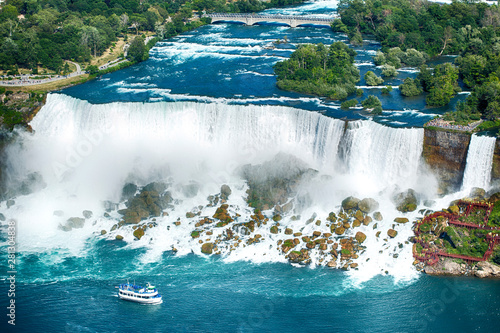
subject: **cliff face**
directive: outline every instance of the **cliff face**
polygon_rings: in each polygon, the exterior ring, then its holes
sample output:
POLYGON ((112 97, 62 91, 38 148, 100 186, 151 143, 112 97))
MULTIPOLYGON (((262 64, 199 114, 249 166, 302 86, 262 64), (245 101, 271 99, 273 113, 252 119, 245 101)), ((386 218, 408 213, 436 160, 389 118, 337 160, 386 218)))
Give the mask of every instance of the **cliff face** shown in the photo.
POLYGON ((492 183, 494 182, 498 183, 500 180, 500 141, 497 137, 497 139, 494 152, 492 170, 492 175, 491 179, 492 183))
MULTIPOLYGON (((427 164, 437 177, 439 181, 440 190, 445 193, 457 190, 460 188, 462 181, 466 163, 467 153, 470 141, 470 135, 462 133, 458 133, 429 129, 426 128, 424 132, 424 139, 423 156, 427 164)), ((498 160, 498 174, 500 178, 500 155, 495 156, 498 160)), ((500 154, 500 148, 497 142, 497 148, 500 154)))

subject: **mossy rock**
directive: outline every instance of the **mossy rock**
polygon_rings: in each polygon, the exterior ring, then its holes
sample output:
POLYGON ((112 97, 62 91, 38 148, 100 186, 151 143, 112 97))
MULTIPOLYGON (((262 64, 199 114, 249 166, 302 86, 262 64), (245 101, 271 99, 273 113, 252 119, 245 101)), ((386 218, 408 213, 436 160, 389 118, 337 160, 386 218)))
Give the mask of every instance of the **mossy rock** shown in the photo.
POLYGON ((119 235, 116 235, 115 238, 117 240, 123 240, 123 236, 119 235))
POLYGON ((198 238, 200 236, 200 232, 198 231, 194 231, 191 233, 191 237, 194 238, 198 238))
POLYGON ((273 234, 277 234, 278 232, 278 228, 277 226, 273 226, 270 228, 270 232, 273 234))
POLYGON ((186 214, 186 218, 192 218, 196 216, 196 214, 192 212, 187 212, 186 214))
POLYGON ((355 218, 359 220, 363 220, 364 219, 364 215, 362 211, 361 210, 357 210, 354 216, 355 218))
POLYGON ((101 235, 105 235, 107 232, 107 231, 103 229, 102 231, 101 229, 101 235))
POLYGON ((345 228, 343 227, 340 227, 336 228, 334 232, 335 232, 335 234, 339 235, 343 235, 345 232, 345 228))
POLYGON ((361 223, 360 221, 356 219, 357 220, 353 221, 352 226, 353 228, 358 227, 362 224, 361 223))
POLYGON ((328 218, 327 216, 327 221, 334 222, 336 222, 337 218, 334 212, 330 212, 328 218))
POLYGON ((144 231, 143 228, 137 228, 133 233, 133 234, 136 238, 140 240, 144 235, 144 231))
POLYGON ((373 218, 377 221, 382 221, 383 219, 383 217, 381 213, 380 212, 376 212, 373 214, 373 218))
POLYGON ((293 230, 290 228, 286 228, 284 233, 287 235, 289 235, 293 234, 293 230))
POLYGON ((398 223, 402 223, 402 224, 410 222, 409 221, 409 219, 404 217, 398 217, 394 219, 394 222, 398 223))
POLYGON ((201 252, 205 254, 212 254, 214 248, 214 244, 212 243, 204 243, 201 248, 201 252))
POLYGON ((398 233, 397 232, 397 231, 393 229, 389 229, 387 232, 388 236, 390 236, 392 238, 396 237, 398 233))
POLYGON ((367 236, 362 232, 360 232, 358 231, 355 236, 356 240, 360 243, 363 243, 366 239, 367 236))
POLYGON ((278 222, 282 219, 281 215, 277 214, 275 215, 274 215, 272 219, 274 220, 272 221, 278 222))
POLYGON ((458 206, 457 205, 453 205, 449 207, 450 214, 451 213, 455 215, 459 215, 460 214, 460 210, 458 206))
POLYGON ((360 199, 351 196, 349 197, 348 197, 342 201, 342 208, 347 211, 353 209, 357 208, 360 201, 360 199))

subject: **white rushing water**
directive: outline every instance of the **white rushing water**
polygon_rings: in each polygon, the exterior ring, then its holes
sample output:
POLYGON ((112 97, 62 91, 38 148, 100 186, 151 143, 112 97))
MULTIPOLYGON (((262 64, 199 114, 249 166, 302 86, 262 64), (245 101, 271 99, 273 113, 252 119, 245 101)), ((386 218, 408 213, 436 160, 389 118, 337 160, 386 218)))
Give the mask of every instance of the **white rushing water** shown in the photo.
MULTIPOLYGON (((316 231, 329 232, 329 226, 305 222, 312 216, 325 220, 329 212, 337 211, 341 201, 348 196, 373 197, 380 202, 384 220, 351 230, 346 234, 353 237, 357 230, 367 234, 366 244, 369 250, 360 255, 361 269, 351 273, 362 281, 384 272, 406 279, 414 276, 410 246, 400 247, 412 234, 411 225, 394 225, 393 219, 399 215, 390 199, 395 190, 412 188, 431 197, 435 192, 431 184, 421 189, 420 155, 422 150, 423 129, 395 129, 367 121, 345 122, 315 113, 288 107, 266 106, 242 106, 213 103, 207 104, 187 102, 166 103, 116 103, 96 105, 61 94, 50 94, 46 104, 31 123, 35 134, 20 133, 20 139, 8 151, 8 172, 11 188, 27 183, 31 193, 18 194, 14 207, 0 206, 0 212, 18 221, 20 251, 68 251, 74 255, 88 248, 88 241, 100 235, 100 230, 108 230, 107 238, 113 239, 119 231, 131 247, 148 247, 141 260, 154 261, 164 252, 176 247, 180 254, 200 253, 199 241, 190 237, 197 219, 186 219, 186 211, 200 212, 202 216, 212 216, 217 208, 207 206, 207 196, 218 193, 222 184, 228 184, 233 192, 228 202, 231 214, 241 214, 240 222, 248 221, 253 211, 245 202, 247 186, 239 171, 242 165, 268 163, 268 172, 280 175, 301 168, 318 169, 318 175, 301 184, 294 200, 295 214, 300 214, 299 219, 291 219, 291 214, 280 221, 281 225, 306 234, 316 231), (163 181, 170 184, 169 190, 177 201, 167 216, 156 218, 158 226, 139 241, 134 241, 131 229, 110 232, 111 227, 121 219, 116 210, 106 219, 104 201, 119 202, 123 185, 129 181, 143 186, 152 181, 163 181), (82 216, 82 210, 91 210, 95 216, 81 228, 66 232, 57 227, 71 217, 82 216), (199 189, 193 194, 186 194, 185 187, 194 183, 199 189), (395 228, 399 235, 393 239, 386 237, 388 228, 395 228), (173 221, 182 220, 181 226, 173 228, 173 221), (380 238, 375 236, 377 231, 384 233, 380 238)), ((248 260, 254 262, 286 262, 276 243, 290 236, 271 234, 267 225, 254 230, 265 239, 260 243, 224 252, 226 260, 248 260)), ((311 250, 312 265, 327 264, 319 250, 311 250)), ((207 239, 213 241, 225 231, 223 227, 207 239)), ((411 220, 417 213, 407 215, 411 220)), ((264 213, 272 217, 272 210, 264 213)))
POLYGON ((462 186, 462 190, 469 190, 474 187, 479 187, 488 190, 490 186, 492 164, 495 145, 496 141, 495 137, 482 136, 472 135, 468 151, 462 186))

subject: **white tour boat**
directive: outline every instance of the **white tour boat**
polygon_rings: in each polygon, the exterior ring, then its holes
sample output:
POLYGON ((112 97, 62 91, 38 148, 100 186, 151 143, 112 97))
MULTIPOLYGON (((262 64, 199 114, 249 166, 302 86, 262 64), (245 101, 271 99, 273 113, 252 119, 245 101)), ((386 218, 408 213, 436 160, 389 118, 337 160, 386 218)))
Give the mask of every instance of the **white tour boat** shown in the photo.
POLYGON ((162 298, 155 287, 147 283, 146 287, 138 286, 134 284, 127 283, 119 285, 119 291, 118 295, 120 299, 136 302, 144 304, 162 304, 162 298))

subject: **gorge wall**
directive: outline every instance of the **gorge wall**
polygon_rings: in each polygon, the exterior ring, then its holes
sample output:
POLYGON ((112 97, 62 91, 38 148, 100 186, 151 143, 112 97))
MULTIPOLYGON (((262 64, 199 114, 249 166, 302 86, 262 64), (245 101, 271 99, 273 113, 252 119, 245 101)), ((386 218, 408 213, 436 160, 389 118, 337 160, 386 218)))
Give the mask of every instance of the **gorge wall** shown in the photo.
MULTIPOLYGON (((439 188, 442 193, 447 193, 460 190, 464 176, 471 139, 471 135, 464 133, 425 128, 424 135, 423 157, 432 172, 437 176, 439 183, 439 188)), ((495 146, 492 164, 491 175, 491 181, 492 185, 500 182, 500 141, 497 139, 495 146)))
POLYGON ((459 190, 461 186, 465 168, 468 150, 470 142, 470 135, 464 133, 452 132, 425 128, 424 135, 423 157, 432 172, 438 177, 440 190, 443 193, 459 190))

